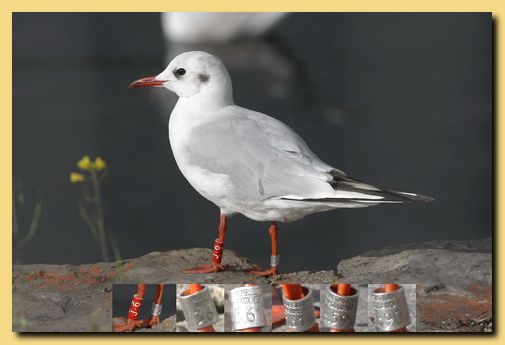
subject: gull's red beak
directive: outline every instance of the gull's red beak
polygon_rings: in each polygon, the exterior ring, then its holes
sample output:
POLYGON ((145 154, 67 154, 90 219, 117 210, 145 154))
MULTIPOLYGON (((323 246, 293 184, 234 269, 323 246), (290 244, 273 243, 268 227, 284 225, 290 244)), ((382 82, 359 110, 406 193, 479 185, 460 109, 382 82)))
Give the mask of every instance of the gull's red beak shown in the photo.
POLYGON ((156 80, 155 77, 157 76, 149 76, 151 77, 147 77, 139 79, 133 82, 129 85, 129 88, 134 88, 153 87, 160 87, 167 81, 161 80, 156 80))

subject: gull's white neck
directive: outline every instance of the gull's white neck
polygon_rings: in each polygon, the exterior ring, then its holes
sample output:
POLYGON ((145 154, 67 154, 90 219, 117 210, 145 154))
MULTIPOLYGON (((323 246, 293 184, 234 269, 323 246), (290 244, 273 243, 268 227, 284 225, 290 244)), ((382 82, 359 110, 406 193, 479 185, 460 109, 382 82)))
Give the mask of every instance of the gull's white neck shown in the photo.
POLYGON ((229 79, 224 83, 218 83, 215 85, 210 85, 193 96, 187 97, 180 97, 171 113, 169 121, 169 138, 171 146, 177 161, 179 161, 180 156, 178 150, 184 143, 190 134, 193 128, 207 121, 212 120, 215 116, 219 116, 220 110, 228 106, 234 105, 231 83, 229 79))
POLYGON ((233 94, 231 81, 227 73, 220 76, 215 76, 211 77, 211 84, 203 86, 200 92, 188 97, 179 97, 178 101, 171 114, 171 118, 180 116, 187 118, 187 121, 194 121, 196 117, 205 117, 212 113, 216 112, 225 107, 234 104, 233 94))
POLYGON ((220 110, 226 107, 234 104, 233 98, 230 90, 229 94, 202 93, 189 97, 180 97, 171 113, 168 126, 170 144, 174 157, 179 168, 185 175, 189 174, 185 154, 185 147, 189 142, 193 128, 213 119, 220 114, 220 110))
POLYGON ((180 97, 177 102, 175 107, 172 112, 172 116, 177 111, 182 111, 193 114, 201 114, 202 116, 206 113, 217 111, 227 106, 235 104, 231 93, 228 95, 221 95, 205 94, 201 93, 190 97, 180 97))

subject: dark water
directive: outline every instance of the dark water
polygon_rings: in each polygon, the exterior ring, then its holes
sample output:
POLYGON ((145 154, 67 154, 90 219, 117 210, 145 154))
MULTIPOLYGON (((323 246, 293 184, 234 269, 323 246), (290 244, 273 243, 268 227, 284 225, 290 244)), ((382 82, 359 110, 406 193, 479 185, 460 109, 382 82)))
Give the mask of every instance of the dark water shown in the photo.
MULTIPOLYGON (((443 239, 475 239, 492 235, 492 24, 490 14, 296 14, 290 15, 266 40, 246 41, 223 47, 197 47, 221 55, 233 77, 237 104, 273 115, 292 126, 321 158, 356 177, 379 186, 434 196, 437 202, 426 205, 394 205, 355 210, 340 210, 316 215, 280 227, 280 249, 284 271, 334 268, 337 261, 368 250, 401 243, 443 239)), ((67 177, 82 154, 101 155, 110 165, 110 174, 104 185, 107 231, 116 237, 122 257, 134 257, 156 250, 212 246, 219 210, 195 192, 177 169, 168 143, 167 118, 176 99, 163 90, 129 90, 126 85, 139 77, 160 73, 175 52, 196 47, 178 47, 163 41, 158 14, 42 14, 16 13, 13 17, 13 177, 24 184, 27 200, 32 202, 38 188, 43 192, 43 212, 37 234, 24 248, 24 263, 81 263, 101 260, 99 249, 77 212, 78 187, 69 183, 67 177)), ((226 246, 264 265, 268 265, 269 243, 266 225, 238 216, 231 219, 226 246)))

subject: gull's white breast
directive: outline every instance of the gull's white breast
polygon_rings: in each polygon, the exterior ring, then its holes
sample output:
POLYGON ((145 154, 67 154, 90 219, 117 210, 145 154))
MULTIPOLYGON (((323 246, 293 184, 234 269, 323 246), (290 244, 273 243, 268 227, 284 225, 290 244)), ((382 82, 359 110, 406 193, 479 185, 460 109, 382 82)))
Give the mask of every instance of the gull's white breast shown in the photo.
MULTIPOLYGON (((326 172, 332 168, 322 162, 311 152, 303 141, 287 126, 268 116, 233 105, 214 111, 201 112, 196 108, 190 108, 187 103, 179 102, 173 110, 169 124, 169 134, 171 146, 179 169, 194 188, 203 196, 218 206, 226 214, 240 213, 254 220, 263 221, 293 221, 312 213, 339 207, 336 203, 303 202, 296 200, 284 200, 283 196, 298 199, 307 198, 330 197, 336 193, 327 181, 332 177, 326 172)), ((342 203, 341 207, 364 207, 354 203, 342 203)))
POLYGON ((169 139, 173 154, 179 169, 191 185, 196 190, 203 196, 215 204, 223 210, 229 210, 229 213, 235 213, 230 210, 232 205, 229 205, 227 196, 231 193, 232 186, 229 177, 226 175, 213 172, 193 163, 190 157, 190 147, 196 143, 192 142, 192 133, 193 129, 206 122, 212 119, 212 112, 202 113, 187 108, 179 102, 172 111, 169 122, 169 139))

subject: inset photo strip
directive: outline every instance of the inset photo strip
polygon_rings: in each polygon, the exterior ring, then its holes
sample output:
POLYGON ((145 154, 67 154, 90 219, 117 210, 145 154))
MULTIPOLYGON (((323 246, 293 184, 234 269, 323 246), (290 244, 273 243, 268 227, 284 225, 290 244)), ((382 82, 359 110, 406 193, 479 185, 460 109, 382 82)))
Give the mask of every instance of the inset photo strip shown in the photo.
POLYGON ((141 284, 114 284, 112 292, 113 294, 113 302, 112 315, 113 313, 112 328, 113 332, 175 332, 176 324, 175 284, 141 284))
POLYGON ((160 336, 198 337, 210 333, 241 337, 253 333, 281 333, 278 337, 323 333, 325 337, 395 334, 494 334, 495 232, 494 195, 495 109, 494 86, 496 13, 487 12, 391 12, 171 12, 168 2, 161 12, 12 12, 12 333, 109 333, 113 337, 152 332, 160 336))

